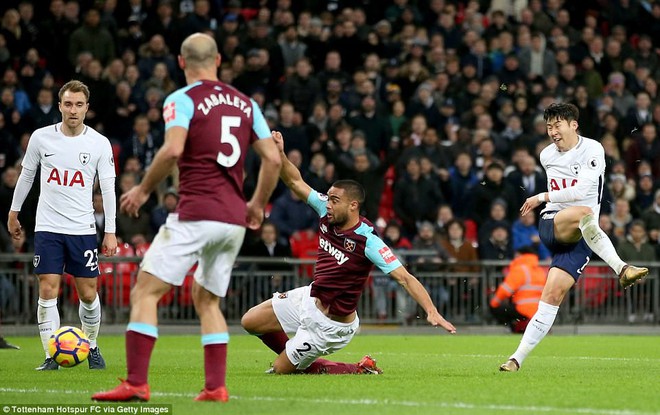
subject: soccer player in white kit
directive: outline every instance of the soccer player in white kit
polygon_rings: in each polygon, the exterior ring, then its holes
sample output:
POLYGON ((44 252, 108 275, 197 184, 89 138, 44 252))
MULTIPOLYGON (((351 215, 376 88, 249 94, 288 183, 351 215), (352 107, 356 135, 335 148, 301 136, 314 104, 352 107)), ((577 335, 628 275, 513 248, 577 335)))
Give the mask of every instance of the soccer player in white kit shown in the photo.
POLYGON ((520 209, 522 216, 529 214, 542 203, 546 203, 539 222, 539 231, 542 241, 550 250, 553 257, 537 312, 532 318, 515 353, 499 369, 508 372, 517 371, 526 357, 551 329, 563 298, 576 282, 587 265, 593 251, 618 274, 621 287, 627 288, 648 274, 648 269, 628 265, 620 259, 611 241, 599 226, 598 221, 604 183, 605 161, 603 148, 600 142, 578 135, 579 108, 571 104, 556 103, 549 106, 544 113, 548 135, 554 141, 541 152, 540 161, 546 172, 549 191, 528 198, 520 209))
POLYGON ((64 271, 74 276, 76 289, 80 299, 79 313, 84 333, 89 337, 91 349, 88 359, 90 369, 105 369, 105 362, 96 343, 101 319, 101 308, 97 290, 97 281, 99 274, 96 228, 92 202, 95 178, 98 177, 102 194, 105 217, 105 234, 102 244, 102 253, 109 257, 115 255, 117 248, 115 233, 116 199, 115 190, 115 170, 112 149, 108 139, 83 123, 89 107, 89 88, 80 81, 70 81, 59 90, 59 107, 63 121, 34 131, 31 137, 22 163, 23 167, 16 186, 8 219, 8 229, 13 238, 20 238, 21 228, 18 215, 40 166, 41 191, 36 214, 34 270, 39 280, 39 296, 37 314, 40 336, 47 360, 35 370, 55 370, 60 367, 48 354, 48 340, 60 324, 57 302, 61 277, 64 271))

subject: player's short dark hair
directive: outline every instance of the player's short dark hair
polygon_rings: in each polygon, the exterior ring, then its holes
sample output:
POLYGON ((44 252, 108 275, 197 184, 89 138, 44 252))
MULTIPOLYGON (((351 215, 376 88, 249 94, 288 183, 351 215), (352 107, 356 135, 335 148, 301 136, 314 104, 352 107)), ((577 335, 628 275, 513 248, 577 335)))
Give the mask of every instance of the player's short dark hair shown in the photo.
POLYGON ((74 93, 82 92, 84 94, 86 102, 89 102, 90 93, 89 89, 83 82, 76 80, 72 80, 63 85, 60 89, 58 95, 60 103, 61 102, 63 95, 66 91, 70 91, 74 93))
POLYGON ((349 198, 356 201, 361 205, 363 204, 366 196, 363 186, 359 183, 353 180, 339 180, 334 182, 332 186, 338 188, 345 190, 346 193, 349 198))
POLYGON ((553 103, 545 109, 543 117, 546 122, 550 120, 558 119, 559 120, 565 120, 570 123, 572 121, 577 121, 579 117, 579 109, 574 104, 566 103, 553 103))

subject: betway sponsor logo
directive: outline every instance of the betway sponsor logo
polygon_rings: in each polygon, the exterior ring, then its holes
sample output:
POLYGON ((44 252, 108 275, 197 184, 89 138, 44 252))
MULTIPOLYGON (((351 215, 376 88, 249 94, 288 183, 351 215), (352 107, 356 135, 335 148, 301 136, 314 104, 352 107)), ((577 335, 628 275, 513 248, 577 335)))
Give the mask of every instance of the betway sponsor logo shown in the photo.
POLYGON ((333 246, 330 242, 320 237, 319 240, 319 247, 323 250, 327 252, 337 260, 337 264, 340 265, 344 264, 349 258, 341 251, 337 248, 333 246))

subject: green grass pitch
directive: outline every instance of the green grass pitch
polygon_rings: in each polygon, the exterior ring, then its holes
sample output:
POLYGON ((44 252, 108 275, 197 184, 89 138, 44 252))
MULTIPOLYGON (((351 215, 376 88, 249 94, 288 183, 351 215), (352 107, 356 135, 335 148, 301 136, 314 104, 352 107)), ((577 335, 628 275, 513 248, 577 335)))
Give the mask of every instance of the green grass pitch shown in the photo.
MULTIPOLYGON (((384 371, 382 376, 333 375, 304 375, 282 376, 264 374, 274 356, 258 339, 244 335, 231 336, 229 352, 228 383, 231 399, 227 404, 199 403, 191 401, 203 386, 203 356, 199 336, 176 336, 162 335, 155 347, 150 371, 151 403, 173 404, 173 414, 281 414, 285 415, 342 414, 575 414, 620 415, 660 414, 660 338, 651 336, 548 336, 526 362, 521 372, 500 374, 498 367, 517 346, 520 336, 432 336, 358 335, 348 347, 330 358, 335 360, 356 362, 365 354, 372 354, 384 371)), ((116 378, 126 376, 124 342, 122 336, 101 336, 100 345, 109 368, 104 371, 89 371, 86 362, 77 367, 50 372, 37 372, 33 369, 43 360, 38 336, 28 337, 12 337, 7 340, 21 346, 22 350, 0 350, 0 404, 50 403, 89 404, 92 392, 111 388, 117 384, 116 378)))

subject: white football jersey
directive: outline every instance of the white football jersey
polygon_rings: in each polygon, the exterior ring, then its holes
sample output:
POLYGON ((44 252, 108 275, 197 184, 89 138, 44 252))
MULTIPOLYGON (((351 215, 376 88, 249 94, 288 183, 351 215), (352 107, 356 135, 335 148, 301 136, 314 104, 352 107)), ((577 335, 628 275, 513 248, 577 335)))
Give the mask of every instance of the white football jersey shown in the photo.
POLYGON ((102 179, 115 177, 114 160, 111 145, 108 139, 90 127, 84 126, 83 133, 74 137, 65 136, 61 131, 61 122, 34 131, 30 139, 22 165, 32 171, 41 166, 40 195, 37 209, 35 230, 74 235, 88 235, 97 233, 92 201, 95 176, 102 179))
POLYGON ((560 203, 548 202, 542 212, 558 211, 571 206, 587 206, 591 208, 597 218, 599 214, 604 182, 605 163, 604 150, 601 144, 595 140, 579 136, 577 145, 568 151, 560 152, 554 142, 543 149, 540 155, 540 161, 546 172, 548 188, 551 201, 555 192, 574 187, 580 182, 580 190, 574 200, 560 203))

